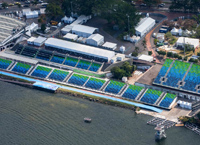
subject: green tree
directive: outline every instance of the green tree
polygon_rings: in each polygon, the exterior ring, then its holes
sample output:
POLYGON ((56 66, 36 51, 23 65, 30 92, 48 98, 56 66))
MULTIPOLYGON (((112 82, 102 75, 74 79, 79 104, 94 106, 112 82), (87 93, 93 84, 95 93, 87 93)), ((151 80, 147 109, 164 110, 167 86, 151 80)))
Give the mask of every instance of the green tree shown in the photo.
POLYGON ((194 47, 193 47, 190 45, 189 44, 185 44, 184 47, 186 52, 193 51, 194 51, 194 47))
POLYGON ((157 45, 158 39, 154 39, 154 45, 157 45))
POLYGON ((56 3, 49 3, 47 6, 46 10, 46 14, 53 19, 56 19, 58 17, 63 17, 64 16, 64 12, 62 10, 60 5, 56 5, 56 3))
POLYGON ((111 73, 112 73, 114 78, 118 79, 122 79, 123 75, 124 77, 126 73, 125 70, 123 70, 118 67, 115 67, 111 69, 111 73))
POLYGON ((134 51, 132 52, 132 56, 137 57, 138 56, 138 52, 134 51))
POLYGON ((7 2, 3 2, 2 5, 3 8, 6 9, 4 8, 8 7, 8 3, 7 2))
POLYGON ((146 48, 146 40, 145 38, 142 42, 143 47, 146 48))
POLYGON ((44 33, 46 29, 46 24, 42 24, 41 27, 41 31, 44 33))
POLYGON ((148 55, 152 55, 152 51, 148 51, 148 55))

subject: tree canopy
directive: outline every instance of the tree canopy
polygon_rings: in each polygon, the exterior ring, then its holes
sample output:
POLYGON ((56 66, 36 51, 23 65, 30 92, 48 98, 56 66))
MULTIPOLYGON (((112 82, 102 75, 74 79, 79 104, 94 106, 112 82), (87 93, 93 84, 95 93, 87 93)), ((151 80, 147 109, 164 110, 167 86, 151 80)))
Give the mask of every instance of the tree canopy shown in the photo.
POLYGON ((118 25, 120 29, 124 29, 128 30, 128 23, 129 25, 129 32, 133 35, 135 30, 134 28, 137 24, 140 18, 140 15, 138 15, 135 7, 131 6, 129 2, 118 0, 49 0, 49 4, 47 6, 46 11, 49 16, 54 17, 63 16, 64 14, 69 16, 70 14, 71 16, 71 12, 75 13, 79 15, 83 14, 86 15, 98 15, 108 20, 108 23, 112 25, 112 26, 117 25, 118 25))

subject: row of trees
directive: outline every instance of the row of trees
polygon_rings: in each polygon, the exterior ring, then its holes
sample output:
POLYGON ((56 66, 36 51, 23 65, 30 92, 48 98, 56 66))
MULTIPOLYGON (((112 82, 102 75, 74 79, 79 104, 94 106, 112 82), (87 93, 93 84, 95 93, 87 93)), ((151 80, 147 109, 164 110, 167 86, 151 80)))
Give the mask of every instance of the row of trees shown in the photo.
POLYGON ((200 9, 200 1, 198 0, 176 0, 172 1, 172 3, 170 7, 170 10, 174 11, 175 10, 182 10, 186 12, 188 11, 191 12, 198 12, 198 9, 200 9))
POLYGON ((86 15, 98 15, 108 20, 108 23, 112 25, 112 26, 117 25, 118 25, 119 29, 123 29, 129 30, 129 33, 134 34, 135 32, 134 26, 136 26, 140 18, 140 15, 138 15, 136 10, 135 7, 131 6, 129 2, 118 0, 49 0, 49 4, 47 5, 46 12, 50 18, 55 19, 63 16, 66 15, 71 15, 71 12, 76 13, 79 15, 83 14, 86 15), (129 23, 129 27, 128 29, 128 25, 129 23))
POLYGON ((130 77, 133 71, 136 70, 136 66, 128 64, 130 63, 128 62, 124 62, 124 64, 120 67, 115 67, 111 69, 111 73, 113 74, 113 78, 118 79, 122 79, 122 77, 130 77))

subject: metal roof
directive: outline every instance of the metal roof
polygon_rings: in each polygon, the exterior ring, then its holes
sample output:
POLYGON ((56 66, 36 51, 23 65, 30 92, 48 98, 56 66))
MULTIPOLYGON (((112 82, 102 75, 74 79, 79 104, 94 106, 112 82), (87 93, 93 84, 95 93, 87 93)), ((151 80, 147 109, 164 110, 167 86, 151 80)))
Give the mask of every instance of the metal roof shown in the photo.
POLYGON ((100 40, 105 38, 101 35, 99 34, 92 34, 92 35, 87 38, 87 39, 91 39, 98 42, 100 40))
POLYGON ((89 34, 93 34, 95 31, 95 30, 99 29, 98 28, 86 26, 84 25, 74 25, 72 29, 72 31, 76 31, 89 34))
POLYGON ((34 43, 43 43, 47 38, 39 36, 39 37, 34 40, 34 43))
POLYGON ((86 54, 90 56, 93 56, 101 58, 105 58, 109 60, 114 56, 115 56, 115 52, 102 49, 94 47, 81 44, 72 42, 59 39, 55 38, 48 38, 45 43, 45 46, 55 47, 56 48, 70 51, 75 52, 81 53, 82 54, 86 54))
POLYGON ((149 17, 145 17, 147 18, 142 19, 136 28, 136 31, 142 32, 146 29, 153 23, 155 23, 155 20, 149 17))
POLYGON ((113 48, 117 47, 117 44, 115 43, 110 42, 106 42, 101 46, 103 47, 110 48, 114 49, 113 48))

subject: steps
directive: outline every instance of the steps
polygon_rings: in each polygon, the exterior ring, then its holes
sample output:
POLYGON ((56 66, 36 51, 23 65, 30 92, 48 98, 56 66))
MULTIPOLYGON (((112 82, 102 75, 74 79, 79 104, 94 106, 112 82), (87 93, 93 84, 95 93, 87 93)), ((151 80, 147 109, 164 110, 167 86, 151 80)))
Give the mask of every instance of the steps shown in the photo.
POLYGON ((12 70, 17 63, 18 62, 13 61, 8 67, 6 70, 12 70))
POLYGON ((155 103, 154 104, 154 105, 158 105, 159 107, 159 105, 163 99, 166 95, 168 93, 163 92, 162 93, 155 103))
POLYGON ((148 88, 144 89, 139 93, 141 94, 137 94, 139 95, 135 98, 136 101, 140 101, 141 99, 144 95, 148 89, 148 88))
MULTIPOLYGON (((170 66, 167 71, 164 77, 162 78, 168 79, 166 78, 173 65, 175 61, 174 59, 173 61, 170 65, 170 66)), ((163 85, 163 82, 165 81, 161 81, 161 85, 163 85)))
POLYGON ((117 95, 121 95, 120 96, 125 92, 123 91, 127 91, 125 90, 130 86, 126 84, 125 84, 122 89, 121 89, 117 95))

